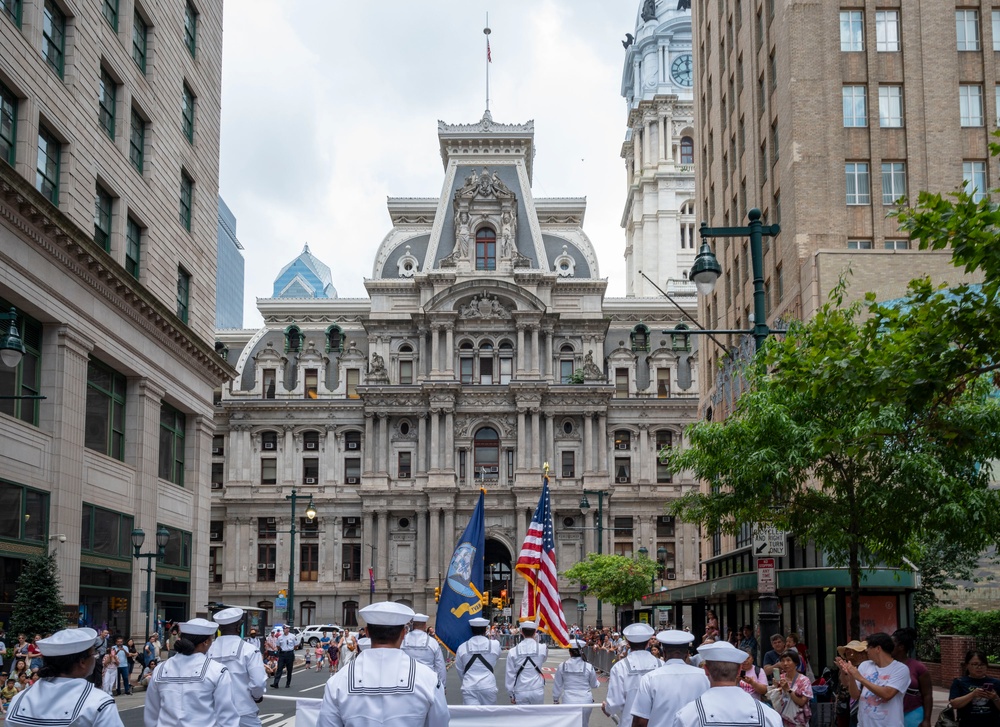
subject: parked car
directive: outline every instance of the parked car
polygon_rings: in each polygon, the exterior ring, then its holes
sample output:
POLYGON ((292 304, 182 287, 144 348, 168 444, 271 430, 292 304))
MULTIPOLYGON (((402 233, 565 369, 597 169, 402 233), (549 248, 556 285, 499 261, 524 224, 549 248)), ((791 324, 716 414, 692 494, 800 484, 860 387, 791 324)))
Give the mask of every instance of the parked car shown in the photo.
POLYGON ((316 624, 306 626, 302 633, 302 642, 314 648, 318 645, 324 634, 328 634, 332 635, 343 630, 338 624, 316 624))

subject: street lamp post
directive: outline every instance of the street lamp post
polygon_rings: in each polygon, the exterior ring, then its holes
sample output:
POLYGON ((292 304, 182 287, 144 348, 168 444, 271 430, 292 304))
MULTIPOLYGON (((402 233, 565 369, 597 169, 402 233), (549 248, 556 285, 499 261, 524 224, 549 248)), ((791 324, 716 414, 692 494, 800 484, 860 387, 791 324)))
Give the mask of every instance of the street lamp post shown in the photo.
POLYGON ((144 606, 146 620, 144 636, 148 638, 151 632, 150 628, 151 612, 153 599, 152 586, 153 560, 161 561, 165 555, 165 549, 171 533, 163 526, 159 527, 156 533, 156 551, 145 553, 140 553, 145 540, 145 532, 140 528, 135 528, 131 533, 131 542, 133 546, 133 555, 135 559, 146 559, 146 567, 139 570, 146 572, 147 576, 146 600, 144 606))
MULTIPOLYGON (((293 486, 290 494, 284 498, 291 501, 291 525, 289 530, 290 540, 288 584, 288 591, 286 609, 286 622, 289 627, 294 626, 294 577, 296 537, 297 501, 300 497, 293 486)), ((308 520, 313 520, 316 516, 316 512, 311 495, 305 513, 308 520)))
MULTIPOLYGON (((597 544, 597 552, 600 556, 603 551, 603 502, 604 496, 609 492, 600 490, 584 490, 582 496, 580 503, 580 511, 585 517, 590 509, 590 504, 587 498, 588 493, 598 496, 597 544)), ((597 604, 596 627, 599 629, 603 628, 602 607, 602 600, 598 597, 597 604)))
MULTIPOLYGON (((764 236, 775 237, 781 232, 779 224, 763 225, 761 221, 761 210, 754 208, 748 211, 749 224, 744 227, 730 227, 710 228, 703 222, 699 231, 702 238, 749 237, 754 289, 754 323, 752 331, 711 331, 711 333, 752 333, 755 343, 755 351, 759 351, 765 340, 772 332, 766 321, 765 291, 763 273, 763 250, 762 241, 764 236)), ((708 243, 703 241, 689 276, 696 284, 699 292, 705 296, 711 293, 722 270, 708 243)), ((759 611, 760 645, 770 644, 770 637, 778 632, 780 617, 777 593, 759 594, 759 611)))

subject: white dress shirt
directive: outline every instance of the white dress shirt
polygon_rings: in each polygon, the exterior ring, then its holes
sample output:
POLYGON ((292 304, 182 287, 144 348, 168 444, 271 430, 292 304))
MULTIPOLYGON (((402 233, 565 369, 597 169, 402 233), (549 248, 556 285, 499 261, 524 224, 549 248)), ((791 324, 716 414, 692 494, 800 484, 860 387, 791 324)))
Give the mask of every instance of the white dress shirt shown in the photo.
POLYGON ((233 683, 233 700, 239 715, 258 714, 258 708, 255 701, 263 696, 266 690, 267 676, 259 650, 236 635, 226 635, 215 638, 208 652, 209 657, 227 668, 233 683))
POLYGON ((642 677, 660 667, 663 663, 645 649, 631 652, 623 659, 613 665, 610 672, 605 707, 607 714, 619 717, 619 727, 631 727, 632 719, 632 706, 638 691, 640 681, 642 677))
POLYGON ((438 642, 425 631, 416 629, 406 634, 400 649, 414 659, 432 669, 437 675, 443 688, 446 682, 446 666, 442 650, 438 642))
POLYGON ((187 655, 178 653, 155 668, 147 690, 143 717, 145 727, 237 727, 241 721, 234 703, 232 680, 228 670, 202 653, 187 655))
POLYGON ((385 725, 396 727, 447 727, 450 719, 443 686, 434 672, 398 649, 390 648, 373 648, 358 654, 346 668, 342 668, 327 681, 316 727, 373 727, 385 725))
POLYGON ((712 688, 680 709, 668 724, 674 727, 732 727, 737 724, 749 727, 782 727, 783 720, 776 710, 764 706, 736 685, 712 688))
POLYGON ((539 643, 533 638, 525 638, 516 646, 508 652, 506 663, 506 673, 505 684, 507 692, 513 694, 524 692, 544 691, 544 681, 540 673, 542 665, 547 658, 547 647, 539 643))
POLYGON ((6 723, 10 725, 41 727, 123 727, 114 699, 104 691, 98 689, 85 679, 57 677, 39 679, 35 684, 14 696, 7 709, 6 723))
POLYGON ((500 642, 476 635, 461 645, 456 652, 455 667, 462 679, 462 690, 490 690, 497 691, 497 679, 494 671, 495 665, 501 653, 500 642))
POLYGON ((649 719, 649 727, 670 727, 678 710, 709 690, 710 683, 703 669, 691 666, 680 659, 670 659, 665 664, 643 676, 640 681, 637 693, 632 705, 631 716, 649 719))
POLYGON ((294 634, 288 633, 290 634, 283 634, 277 638, 279 652, 280 651, 294 651, 297 643, 297 638, 294 634))

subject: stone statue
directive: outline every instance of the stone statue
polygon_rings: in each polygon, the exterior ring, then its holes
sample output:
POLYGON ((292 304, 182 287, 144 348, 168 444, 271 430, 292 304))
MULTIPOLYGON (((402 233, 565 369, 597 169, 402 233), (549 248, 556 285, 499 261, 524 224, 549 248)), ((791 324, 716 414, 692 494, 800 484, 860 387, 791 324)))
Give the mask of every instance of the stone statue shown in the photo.
POLYGON ((459 222, 458 239, 456 248, 459 252, 459 256, 463 259, 468 258, 470 245, 469 216, 468 212, 463 210, 459 216, 459 222))
POLYGON ((641 19, 645 22, 656 19, 656 0, 645 0, 641 13, 641 19))
POLYGON ((691 0, 678 0, 677 10, 691 10, 691 0))
POLYGON ((604 375, 603 370, 595 363, 592 350, 588 350, 588 351, 584 358, 583 372, 585 381, 604 380, 604 375))
POLYGON ((509 210, 505 210, 502 215, 501 222, 502 256, 510 259, 513 247, 513 218, 509 210))
POLYGON ((373 352, 371 356, 370 373, 376 374, 385 372, 385 365, 383 357, 376 352, 373 352))

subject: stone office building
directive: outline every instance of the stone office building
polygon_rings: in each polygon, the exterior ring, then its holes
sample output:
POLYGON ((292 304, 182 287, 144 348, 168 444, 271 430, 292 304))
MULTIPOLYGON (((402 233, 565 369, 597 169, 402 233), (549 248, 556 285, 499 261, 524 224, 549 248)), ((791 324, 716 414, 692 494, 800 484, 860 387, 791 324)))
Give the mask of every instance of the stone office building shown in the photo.
MULTIPOLYGON (((471 125, 440 124, 438 134, 445 175, 439 197, 389 199, 392 228, 377 249, 365 299, 338 298, 330 269, 306 249, 276 277, 273 296, 258 303, 266 324, 258 331, 218 331, 217 347, 238 370, 238 378, 218 396, 213 459, 210 596, 216 600, 264 607, 273 622, 285 616, 274 605, 277 592, 288 584, 291 489, 297 489, 294 622, 333 621, 354 625, 358 608, 370 599, 369 568, 376 599, 394 599, 427 612, 482 485, 487 489, 486 587, 495 595, 510 585, 511 569, 540 493, 543 463, 550 463, 559 570, 597 550, 597 504, 603 500, 602 551, 632 554, 642 547, 661 560, 663 584, 697 579, 697 530, 663 515, 663 505, 696 484, 673 476, 656 461, 657 448, 682 445, 682 428, 696 416, 697 392, 695 355, 676 307, 664 297, 608 299, 593 247, 583 229, 584 198, 535 199, 531 192, 534 157, 533 124, 504 125, 487 115, 471 125), (583 490, 606 492, 589 495, 590 512, 580 513, 583 490), (311 523, 303 516, 310 497, 318 513, 311 523)), ((568 622, 578 622, 578 605, 594 603, 565 582, 561 588, 568 622)), ((695 302, 686 287, 673 297, 688 312, 695 302)))

